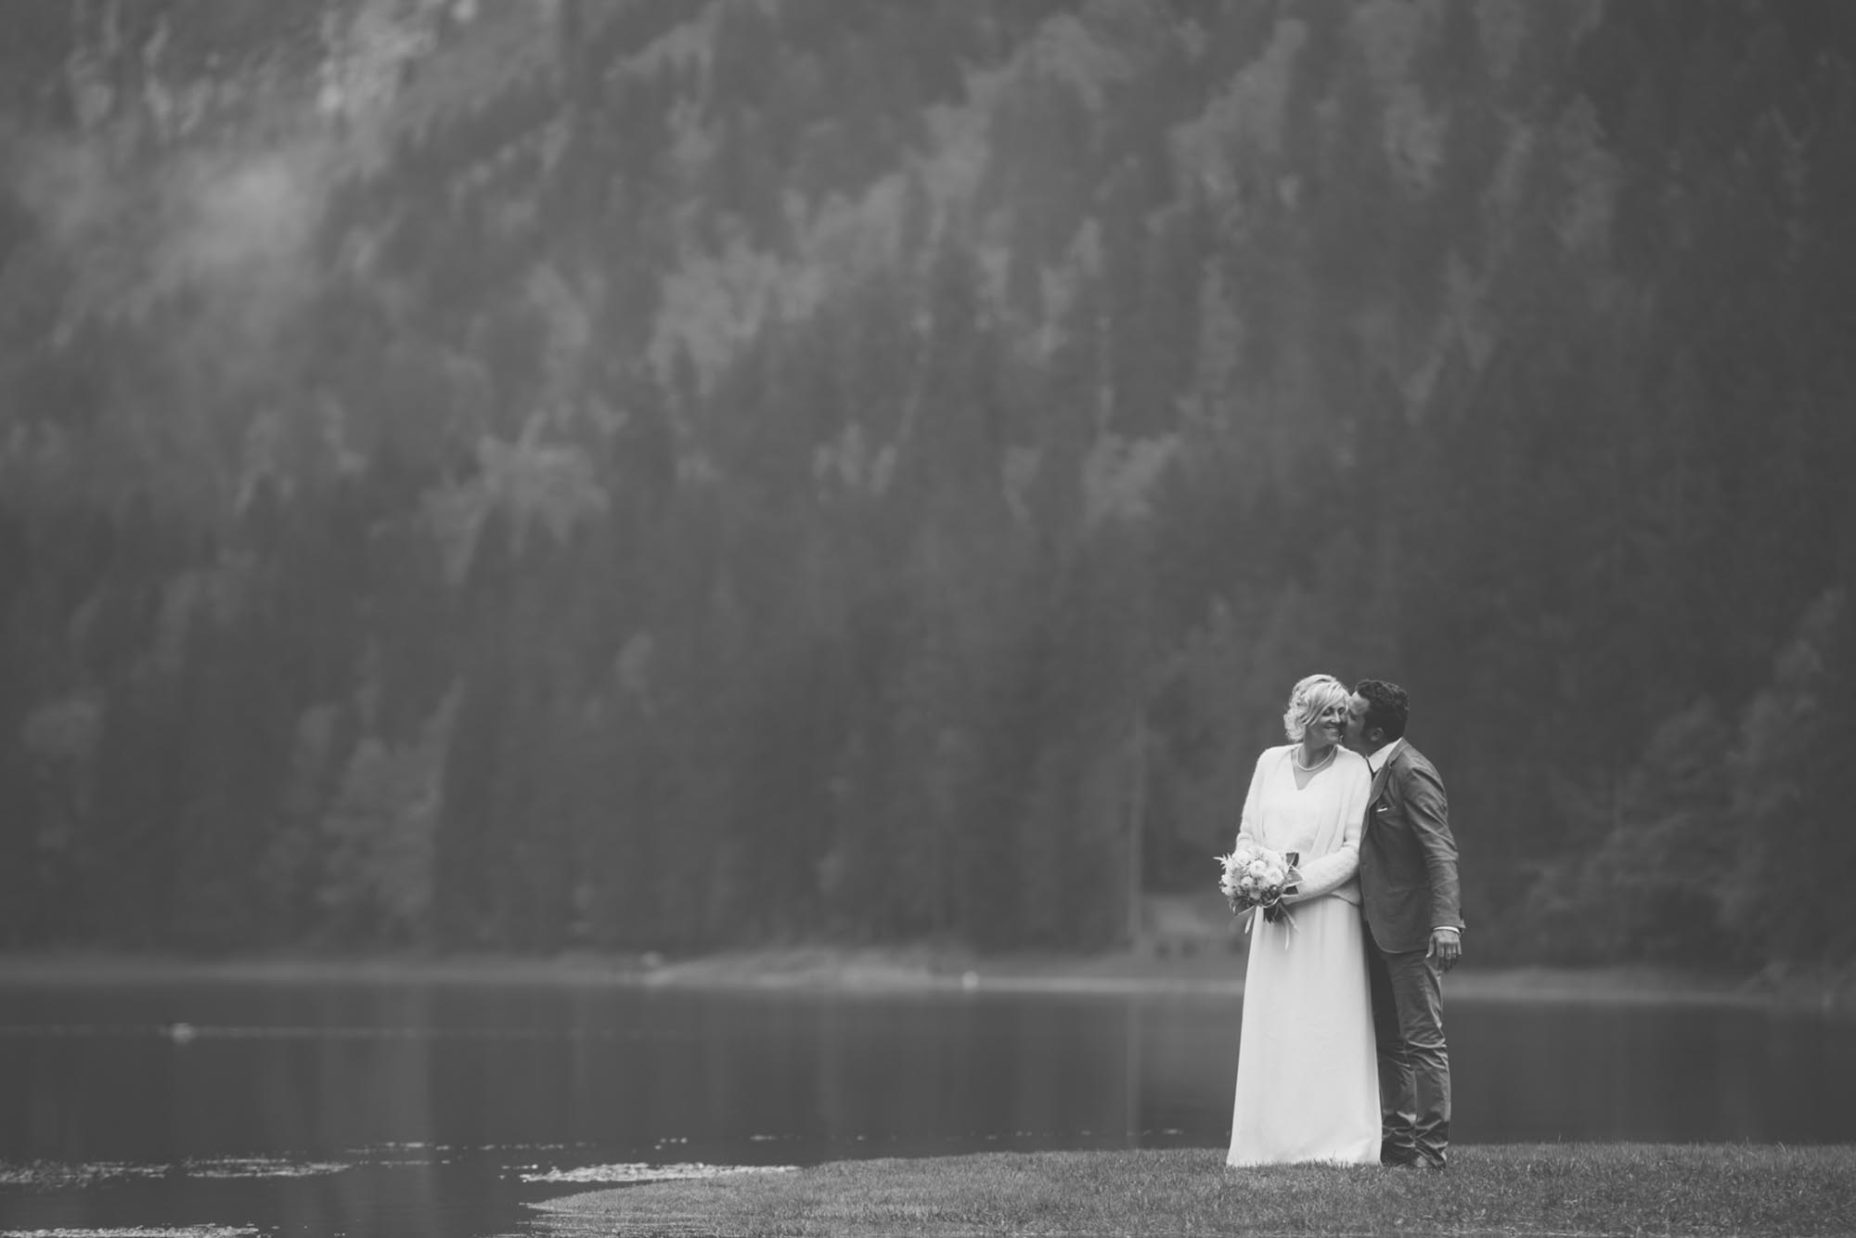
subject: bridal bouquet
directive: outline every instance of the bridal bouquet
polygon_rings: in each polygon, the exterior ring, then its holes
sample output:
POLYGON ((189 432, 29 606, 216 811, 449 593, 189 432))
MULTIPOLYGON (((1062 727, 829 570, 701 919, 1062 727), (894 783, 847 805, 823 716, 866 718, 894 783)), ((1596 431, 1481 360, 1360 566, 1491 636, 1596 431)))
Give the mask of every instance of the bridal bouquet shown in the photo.
POLYGON ((1240 836, 1232 854, 1216 857, 1224 868, 1219 887, 1236 915, 1259 907, 1266 921, 1293 924, 1288 908, 1282 901, 1284 890, 1300 881, 1298 852, 1279 853, 1263 847, 1247 836, 1240 836))

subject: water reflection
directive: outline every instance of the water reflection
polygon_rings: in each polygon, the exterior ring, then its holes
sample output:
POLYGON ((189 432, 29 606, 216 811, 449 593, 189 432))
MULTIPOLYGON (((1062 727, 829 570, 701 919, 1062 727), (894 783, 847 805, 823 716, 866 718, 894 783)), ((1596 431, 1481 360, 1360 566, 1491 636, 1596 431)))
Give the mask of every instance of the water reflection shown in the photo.
MULTIPOLYGON (((937 1154, 982 1149, 1218 1145, 1227 1137, 1239 1010, 1236 999, 694 993, 626 989, 292 984, 20 989, 7 994, 0 1063, 0 1226, 28 1229, 110 1224, 262 1223, 267 1233, 442 1235, 501 1233, 521 1222, 523 1201, 571 1189, 576 1175, 633 1165, 782 1165, 870 1155, 937 1154)), ((1456 1003, 1451 1014, 1459 1138, 1466 1143, 1569 1139, 1846 1141, 1856 1139, 1856 1038, 1835 1019, 1741 1008, 1557 1006, 1456 1003)))
POLYGON ((1856 1037, 1849 1023, 1810 1015, 1741 1009, 1486 1006, 1468 1008, 1451 1020, 1461 1138, 1480 1141, 1589 1140, 1840 1142, 1856 1137, 1856 1037))

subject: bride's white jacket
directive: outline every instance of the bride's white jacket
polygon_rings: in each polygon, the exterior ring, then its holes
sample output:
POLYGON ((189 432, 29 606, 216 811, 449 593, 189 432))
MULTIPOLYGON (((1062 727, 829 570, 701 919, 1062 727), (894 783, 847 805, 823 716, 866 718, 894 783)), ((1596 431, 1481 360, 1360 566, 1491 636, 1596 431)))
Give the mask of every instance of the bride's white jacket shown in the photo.
MULTIPOLYGON (((1348 791, 1340 797, 1339 812, 1320 829, 1313 847, 1302 853, 1298 866, 1301 879, 1295 891, 1284 896, 1284 903, 1292 904, 1332 895, 1358 907, 1362 902, 1359 874, 1361 832, 1371 785, 1370 767, 1362 755, 1344 748, 1336 749, 1337 772, 1347 775, 1348 791)), ((1291 762, 1299 744, 1267 748, 1259 757, 1250 792, 1253 801, 1269 762, 1291 762)), ((1254 837, 1252 803, 1247 802, 1240 834, 1248 832, 1254 837)))

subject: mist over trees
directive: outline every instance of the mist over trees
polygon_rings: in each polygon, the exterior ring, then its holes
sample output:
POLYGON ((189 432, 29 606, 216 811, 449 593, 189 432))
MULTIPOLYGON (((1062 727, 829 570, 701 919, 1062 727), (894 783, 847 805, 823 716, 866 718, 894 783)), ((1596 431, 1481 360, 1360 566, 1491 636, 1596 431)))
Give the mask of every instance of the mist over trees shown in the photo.
POLYGON ((310 2, 17 0, 0 79, 0 943, 184 947, 695 948, 798 938, 1094 948, 1121 937, 1131 892, 1209 889, 1258 748, 1277 741, 1287 687, 1308 671, 1398 679, 1414 694, 1413 737, 1447 777, 1478 958, 1837 964, 1856 958, 1856 925, 1839 888, 1856 866, 1840 753, 1856 750, 1856 351, 1856 14, 1838 0, 1253 0, 310 2))

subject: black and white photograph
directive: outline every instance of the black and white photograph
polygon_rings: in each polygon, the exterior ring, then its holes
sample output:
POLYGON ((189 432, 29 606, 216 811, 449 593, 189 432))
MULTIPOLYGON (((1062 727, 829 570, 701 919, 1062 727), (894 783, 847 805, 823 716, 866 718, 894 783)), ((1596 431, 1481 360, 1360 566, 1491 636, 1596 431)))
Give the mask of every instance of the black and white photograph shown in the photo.
POLYGON ((1823 1236, 1856 1234, 1856 10, 1852 0, 0 0, 0 1238, 1009 1238, 1823 1236))

